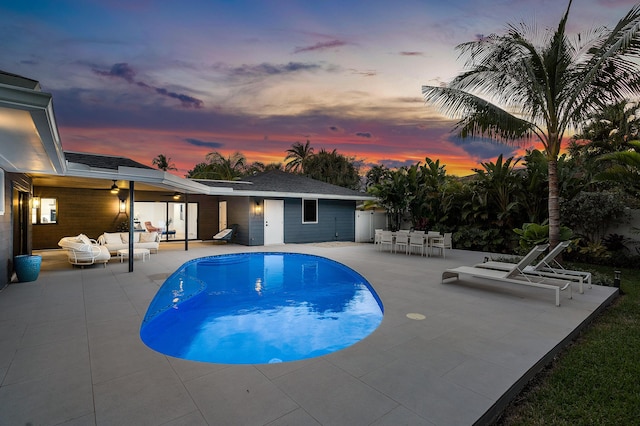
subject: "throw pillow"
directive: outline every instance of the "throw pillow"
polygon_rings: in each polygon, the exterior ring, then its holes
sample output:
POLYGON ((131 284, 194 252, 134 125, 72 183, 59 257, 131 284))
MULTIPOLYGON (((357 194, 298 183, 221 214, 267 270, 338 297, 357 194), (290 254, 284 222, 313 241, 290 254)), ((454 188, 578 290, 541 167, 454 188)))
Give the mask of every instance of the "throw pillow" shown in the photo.
POLYGON ((148 233, 144 232, 146 233, 140 233, 140 241, 141 243, 146 242, 155 242, 157 238, 157 234, 156 232, 152 232, 148 233))
POLYGON ((118 245, 122 244, 122 240, 119 233, 104 233, 104 238, 107 245, 118 245))

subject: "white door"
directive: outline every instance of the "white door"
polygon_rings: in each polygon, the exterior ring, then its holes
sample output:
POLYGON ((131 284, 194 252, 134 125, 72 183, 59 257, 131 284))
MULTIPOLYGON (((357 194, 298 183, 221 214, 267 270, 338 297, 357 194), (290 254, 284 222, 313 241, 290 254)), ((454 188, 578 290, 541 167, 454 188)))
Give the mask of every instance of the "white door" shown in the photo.
POLYGON ((372 225, 373 212, 369 211, 359 211, 359 210, 355 212, 355 242, 373 242, 374 232, 372 225))
POLYGON ((264 245, 284 244, 284 200, 272 200, 264 199, 264 245))
POLYGON ((219 204, 219 231, 221 231, 227 228, 227 202, 225 201, 220 201, 219 204))

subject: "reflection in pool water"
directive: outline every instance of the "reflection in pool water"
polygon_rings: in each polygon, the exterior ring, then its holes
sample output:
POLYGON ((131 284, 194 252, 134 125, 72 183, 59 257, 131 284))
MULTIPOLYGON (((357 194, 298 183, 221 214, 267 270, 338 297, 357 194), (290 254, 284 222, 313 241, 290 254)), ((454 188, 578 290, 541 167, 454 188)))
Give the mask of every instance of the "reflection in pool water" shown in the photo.
POLYGON ((361 275, 340 263, 318 256, 287 253, 247 253, 200 258, 189 261, 167 279, 151 303, 141 327, 141 339, 151 348, 167 355, 190 360, 238 364, 252 364, 298 360, 323 355, 349 346, 364 338, 376 329, 382 320, 383 311, 382 304, 375 292, 361 275))

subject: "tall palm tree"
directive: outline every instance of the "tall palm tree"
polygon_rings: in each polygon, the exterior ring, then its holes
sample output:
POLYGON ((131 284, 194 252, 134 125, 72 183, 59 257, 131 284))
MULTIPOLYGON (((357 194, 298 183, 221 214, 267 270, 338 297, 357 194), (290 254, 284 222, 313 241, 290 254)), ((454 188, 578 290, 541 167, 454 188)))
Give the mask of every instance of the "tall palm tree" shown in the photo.
POLYGON ((171 158, 167 158, 164 154, 160 154, 152 160, 152 165, 156 166, 159 170, 167 171, 170 170, 177 170, 174 163, 171 162, 171 158))
POLYGON ((635 5, 613 29, 600 28, 570 40, 565 31, 572 0, 554 32, 546 31, 543 39, 538 43, 539 31, 525 24, 508 26, 506 35, 492 35, 457 46, 462 56, 466 56, 468 70, 455 77, 447 86, 423 86, 422 91, 425 101, 440 107, 445 114, 459 118, 456 128, 461 137, 486 136, 502 142, 520 142, 526 138, 535 137, 543 144, 548 163, 549 183, 549 241, 553 247, 559 242, 560 222, 557 163, 563 139, 567 131, 580 128, 586 118, 604 105, 617 102, 629 96, 640 94, 640 76, 634 59, 640 57, 640 5, 635 5))
POLYGON ((310 146, 310 142, 308 139, 304 145, 299 142, 295 142, 290 149, 286 150, 287 154, 285 158, 285 162, 287 162, 285 166, 285 170, 289 172, 299 173, 304 173, 304 167, 306 162, 313 154, 314 149, 310 146))

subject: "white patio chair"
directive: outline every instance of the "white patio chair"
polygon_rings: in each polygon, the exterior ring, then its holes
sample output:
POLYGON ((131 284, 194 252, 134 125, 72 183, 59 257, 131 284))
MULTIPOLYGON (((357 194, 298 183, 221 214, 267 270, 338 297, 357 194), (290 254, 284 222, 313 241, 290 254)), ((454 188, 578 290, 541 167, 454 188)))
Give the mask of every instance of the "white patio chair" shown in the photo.
POLYGON ((435 248, 439 249, 444 259, 445 257, 445 249, 452 249, 452 233, 445 233, 444 236, 433 239, 431 243, 431 248, 435 248))
POLYGON ((416 250, 418 250, 421 256, 425 256, 425 242, 426 240, 424 232, 415 231, 409 234, 409 252, 412 253, 416 250))
POLYGON ((390 231, 383 231, 381 234, 380 246, 380 250, 383 250, 385 246, 389 245, 389 251, 393 251, 394 244, 393 237, 393 233, 390 231))
POLYGON ((404 254, 409 254, 409 232, 399 232, 396 234, 395 241, 395 248, 396 254, 400 249, 404 250, 404 254))
MULTIPOLYGON (((383 230, 384 229, 375 229, 374 238, 374 246, 380 246, 381 242, 381 238, 383 230)), ((380 247, 377 248, 380 249, 380 247)))

